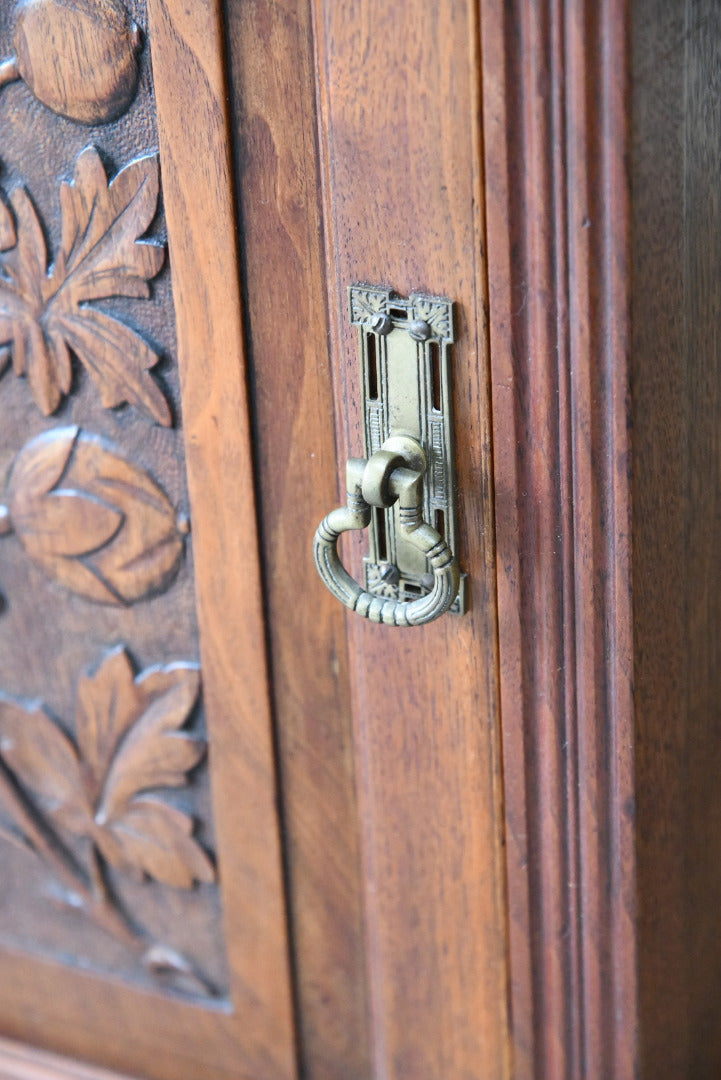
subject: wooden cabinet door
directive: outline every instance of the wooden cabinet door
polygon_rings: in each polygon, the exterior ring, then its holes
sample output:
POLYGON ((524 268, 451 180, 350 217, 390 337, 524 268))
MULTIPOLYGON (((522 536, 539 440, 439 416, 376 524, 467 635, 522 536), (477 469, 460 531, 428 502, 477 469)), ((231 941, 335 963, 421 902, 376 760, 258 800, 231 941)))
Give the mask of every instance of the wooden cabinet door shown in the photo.
MULTIPOLYGON (((3 868, 0 1031, 16 1040, 153 1080, 288 1077, 502 1077, 508 1070, 506 958, 491 491, 483 173, 479 121, 478 11, 475 4, 256 3, 166 0, 10 0, 0 6, 2 165, 0 215, 0 450, 3 466, 0 646, 0 815, 3 868), (370 626, 346 614, 319 581, 310 556, 314 528, 339 499, 346 458, 360 452, 360 393, 355 337, 344 313, 346 289, 355 280, 446 295, 456 303, 455 410, 462 564, 469 581, 469 613, 414 630, 370 626)), ((346 554, 358 575, 363 537, 346 554)), ((20 1073, 18 1050, 6 1052, 6 1071, 20 1073)))
MULTIPOLYGON (((261 521, 301 1036, 306 1065, 318 1077, 502 1077, 508 1069, 506 962, 491 476, 479 66, 479 14, 475 3, 409 1, 401 5, 324 0, 303 4, 291 0, 271 5, 234 2, 227 7, 248 334, 254 399, 261 521), (347 288, 356 281, 388 286, 406 298, 413 290, 450 297, 457 305, 457 342, 452 351, 462 568, 469 574, 469 612, 414 629, 374 625, 347 612, 321 585, 309 557, 312 534, 325 515, 344 500, 345 461, 363 452, 357 331, 347 316, 347 288)), ((343 553, 360 581, 365 538, 357 533, 343 553)))
MULTIPOLYGON (((477 11, 472 3, 385 5, 181 2, 177 0, 36 0, 0 5, 2 165, 0 201, 0 452, 3 466, 0 655, 1 1033, 15 1040, 152 1080, 316 1077, 503 1077, 508 1060, 485 292, 482 171, 478 122, 477 11), (447 295, 457 304, 456 410, 463 569, 469 573, 470 612, 415 631, 370 626, 348 616, 322 586, 311 561, 312 531, 338 498, 346 458, 359 452, 360 399, 354 334, 343 311, 346 288, 356 279, 447 295)), ((22 1075, 22 1051, 4 1050, 7 1075, 22 1075)), ((362 536, 348 556, 358 574, 362 536)))
MULTIPOLYGON (((100 1066, 155 1080, 565 1080, 632 1077, 637 1066, 632 543, 629 371, 630 235, 628 1, 476 0, 0 0, 0 347, 0 964, 0 1076, 85 1076, 100 1066), (413 629, 374 625, 348 612, 324 589, 311 560, 313 531, 342 499, 346 460, 364 452, 357 338, 346 312, 348 286, 358 282, 450 298, 457 312, 452 362, 460 566, 467 574, 468 612, 413 629), (35 1061, 33 1047, 67 1056, 35 1061)), ((358 533, 343 548, 347 565, 360 580, 366 539, 358 533)))
POLYGON ((2 858, 0 1026, 5 1035, 141 1076, 290 1078, 295 1072, 295 1053, 247 398, 221 14, 214 4, 72 2, 1 5, 0 36, 10 60, 0 100, 2 139, 2 385, 0 448, 3 466, 0 645, 0 818, 2 858))

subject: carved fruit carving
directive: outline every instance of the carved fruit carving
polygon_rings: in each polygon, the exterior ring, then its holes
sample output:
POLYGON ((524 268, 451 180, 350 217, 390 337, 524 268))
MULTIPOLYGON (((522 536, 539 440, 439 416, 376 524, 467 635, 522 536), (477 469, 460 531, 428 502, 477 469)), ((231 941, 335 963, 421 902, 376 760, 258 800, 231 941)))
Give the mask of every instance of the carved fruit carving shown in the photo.
POLYGON ((138 57, 141 41, 139 29, 119 0, 20 0, 16 6, 13 39, 15 55, 0 65, 0 85, 21 77, 38 100, 58 114, 85 124, 107 123, 122 114, 129 106, 134 96, 138 79, 138 57))
POLYGON ((189 525, 186 518, 178 515, 164 492, 147 472, 127 461, 114 446, 75 427, 54 429, 30 441, 16 456, 8 482, 6 507, 0 507, 0 535, 14 531, 28 555, 47 575, 74 592, 100 603, 129 605, 167 588, 178 570, 189 525))
MULTIPOLYGON (((106 881, 108 866, 142 881, 150 878, 178 889, 190 889, 195 882, 214 883, 215 866, 193 835, 193 818, 161 797, 163 789, 186 787, 188 773, 202 761, 206 743, 183 730, 197 700, 201 676, 196 665, 181 663, 147 669, 136 677, 124 646, 109 653, 96 671, 79 680, 74 740, 40 703, 21 701, 0 693, 0 808, 7 823, 3 834, 41 858, 70 891, 89 916, 131 946, 141 946, 143 963, 158 972, 174 971, 188 980, 193 972, 187 960, 163 944, 151 944, 122 914, 106 881)), ((196 975, 192 989, 209 989, 196 975)))
POLYGON ((141 239, 155 217, 159 188, 158 155, 141 156, 119 172, 110 184, 96 148, 88 147, 77 158, 73 182, 60 185, 62 221, 61 245, 52 267, 48 272, 48 251, 39 217, 25 188, 15 187, 9 198, 12 215, 4 203, 0 212, 0 237, 4 238, 5 250, 0 256, 0 344, 12 357, 15 374, 27 376, 35 401, 46 415, 53 413, 72 386, 71 352, 77 357, 99 389, 103 405, 109 408, 127 402, 143 408, 159 423, 170 427, 172 420, 166 397, 147 370, 158 363, 159 355, 137 332, 115 317, 95 307, 93 302, 115 296, 149 298, 149 280, 159 273, 164 260, 164 245, 141 239))

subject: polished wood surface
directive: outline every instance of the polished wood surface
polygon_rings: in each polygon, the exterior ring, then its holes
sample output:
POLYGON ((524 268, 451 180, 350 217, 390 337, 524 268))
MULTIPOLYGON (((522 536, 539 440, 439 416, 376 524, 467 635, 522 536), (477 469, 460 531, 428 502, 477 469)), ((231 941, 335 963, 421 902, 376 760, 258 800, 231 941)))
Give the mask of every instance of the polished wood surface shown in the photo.
MULTIPOLYGON (((367 948, 374 1041, 373 1075, 392 1078, 505 1077, 509 1069, 502 834, 490 465, 484 229, 478 71, 479 28, 475 4, 408 2, 402 9, 373 0, 360 3, 315 0, 313 7, 317 61, 324 217, 338 459, 335 467, 340 501, 345 459, 362 451, 357 336, 346 315, 346 287, 359 280, 388 285, 405 295, 416 289, 449 296, 458 302, 458 341, 452 357, 462 565, 470 573, 470 614, 407 630, 371 625, 349 614, 346 620, 364 857, 367 948)), ((363 537, 359 537, 347 562, 359 576, 363 537)))
MULTIPOLYGON (((0 192, 0 418, 0 548, 1 620, 0 771, 6 896, 0 1029, 11 1037, 154 1080, 614 1080, 716 1077, 721 1067, 719 908, 721 903, 718 703, 721 662, 718 326, 721 16, 711 0, 544 0, 405 0, 200 0, 32 0, 0 6, 0 109, 8 118, 0 192), (451 296, 458 316, 452 356, 461 568, 469 573, 470 613, 411 630, 370 625, 343 610, 324 589, 311 562, 312 532, 343 498, 345 460, 362 452, 362 405, 356 335, 347 315, 347 287, 357 281, 451 296), (76 872, 76 905, 119 940, 86 950, 62 908, 50 914, 32 950, 38 888, 21 904, 27 841, 67 891, 76 872), (62 78, 69 45, 51 71, 41 61, 56 41, 97 53, 97 65, 62 78), (159 907, 178 939, 153 938, 143 888, 175 899, 159 907), (23 115, 33 115, 49 153, 31 155, 23 115), (119 895, 114 874, 136 881, 119 895)), ((100 1071, 0 1041, 0 1077, 102 1079, 100 1071)), ((344 542, 343 558, 360 581, 365 536, 344 542)))
POLYGON ((48 1053, 23 1044, 0 1038, 0 1080, 131 1080, 127 1077, 98 1067, 86 1065, 75 1060, 48 1053))
MULTIPOLYGON (((204 889, 213 891, 212 932, 221 944, 220 984, 207 994, 186 962, 162 942, 143 957, 153 981, 134 979, 122 965, 135 949, 127 939, 99 964, 74 947, 65 913, 48 959, 21 940, 4 940, 0 1019, 4 1033, 124 1071, 161 1078, 234 1077, 289 1079, 296 1071, 289 962, 246 382, 221 8, 211 1, 192 6, 157 0, 132 10, 147 34, 157 108, 163 204, 167 221, 172 282, 159 274, 163 246, 143 239, 158 200, 157 160, 153 154, 119 171, 92 149, 78 156, 72 183, 61 188, 62 226, 48 238, 57 258, 46 276, 63 311, 31 309, 9 344, 19 377, 2 376, 6 403, 25 398, 38 415, 74 406, 76 386, 68 381, 59 329, 93 321, 92 302, 121 294, 138 305, 156 274, 168 308, 160 325, 172 341, 174 302, 176 323, 181 395, 164 414, 166 379, 177 394, 174 363, 160 382, 146 371, 158 358, 143 353, 134 396, 119 393, 113 377, 134 371, 135 343, 129 332, 120 355, 106 323, 108 352, 93 351, 102 400, 92 399, 93 378, 82 385, 103 437, 118 424, 117 446, 86 431, 45 419, 41 442, 14 442, 2 544, 44 570, 58 596, 52 628, 69 642, 35 662, 63 674, 50 716, 23 687, 2 703, 3 751, 25 809, 31 796, 37 801, 35 847, 51 858, 50 824, 89 841, 97 874, 87 881, 88 908, 96 911, 107 865, 136 873, 136 896, 149 877, 168 886, 161 916, 192 949, 208 950, 194 913, 204 889), (165 424, 182 425, 187 463, 194 577, 183 577, 189 609, 177 604, 158 617, 187 542, 188 522, 148 467, 165 424), (203 742, 189 720, 198 694, 197 631, 192 653, 166 654, 195 612, 197 602, 204 707, 208 731, 211 806, 205 783, 205 846, 193 837, 184 782, 203 758, 203 742), (144 644, 162 642, 169 665, 134 664, 121 648, 82 665, 73 662, 81 648, 121 645, 121 627, 145 626, 144 644), (74 596, 105 605, 72 643, 74 596), (34 320, 45 335, 24 348, 24 327, 34 320), (124 398, 146 414, 108 411, 124 398), (142 622, 143 605, 155 605, 155 620, 142 622), (56 494, 53 485, 62 474, 68 489, 56 494), (222 915, 215 884, 216 864, 223 901, 222 915), (214 819, 213 860, 206 845, 214 819), (180 893, 190 896, 188 914, 181 909, 180 893)), ((42 235, 21 195, 10 200, 18 241, 4 219, 4 241, 24 303, 42 276, 42 235)), ((148 51, 144 52, 140 95, 118 121, 103 115, 92 144, 114 148, 123 164, 129 135, 156 146, 148 51)), ((53 114, 18 81, 3 88, 1 102, 10 112, 15 168, 27 168, 27 137, 11 119, 21 102, 38 113, 57 153, 80 137, 74 118, 53 114)), ((56 189, 51 156, 36 155, 45 188, 56 189)), ((23 623, 26 639, 9 638, 4 663, 32 638, 32 618, 23 623)), ((111 889, 102 912, 129 914, 127 891, 118 905, 111 889)), ((3 572, 10 602, 5 620, 17 620, 16 590, 3 572)), ((24 415, 15 405, 2 436, 15 435, 24 415)), ((181 455, 174 475, 158 457, 174 484, 185 472, 181 455)), ((83 364, 89 355, 72 338, 68 345, 83 364)), ((26 680, 34 666, 21 663, 13 667, 26 680)), ((8 4, 2 26, 15 15, 8 4)), ((48 617, 35 605, 41 627, 48 617)))
POLYGON ((496 519, 499 644, 507 838, 512 1028, 516 1078, 633 1077, 635 1065, 635 993, 632 646, 630 556, 628 301, 629 193, 626 174, 628 86, 625 73, 626 3, 534 4, 484 0, 481 11, 496 519))
POLYGON ((138 54, 143 44, 140 29, 121 0, 94 0, 93 4, 68 0, 25 0, 15 5, 12 44, 15 52, 0 67, 0 84, 20 77, 37 98, 58 114, 88 125, 110 122, 125 112, 136 91, 139 73, 138 54))
POLYGON ((680 4, 638 0, 633 9, 634 135, 632 161, 633 215, 634 534, 637 730, 638 923, 642 1076, 716 1078, 721 1070, 721 943, 718 932, 721 897, 721 787, 721 729, 718 722, 721 691, 721 554, 719 424, 721 417, 721 354, 719 346, 721 231, 717 181, 721 171, 721 118, 720 113, 721 15, 716 4, 700 0, 680 4))
POLYGON ((198 601, 210 737, 220 765, 213 786, 220 844, 228 853, 223 879, 228 898, 225 916, 230 959, 237 1045, 229 1051, 233 1062, 241 1052, 252 1074, 295 1074, 293 1031, 272 744, 272 727, 254 494, 252 436, 247 396, 234 205, 222 13, 217 3, 186 5, 180 0, 149 0, 149 27, 156 40, 153 59, 161 155, 178 321, 179 353, 191 499, 200 524, 195 533, 198 601), (178 71, 187 72, 184 96, 178 93, 178 71))
POLYGON ((243 276, 246 291, 248 348, 255 423, 255 451, 261 492, 260 519, 280 775, 298 1013, 300 1068, 312 1080, 364 1080, 372 1074, 366 947, 363 920, 363 865, 360 846, 361 824, 356 794, 348 652, 343 609, 320 585, 310 551, 314 528, 337 499, 338 461, 333 420, 332 372, 335 365, 329 353, 322 220, 319 192, 312 27, 310 5, 294 0, 266 5, 235 0, 227 6, 239 202, 241 207, 243 276))

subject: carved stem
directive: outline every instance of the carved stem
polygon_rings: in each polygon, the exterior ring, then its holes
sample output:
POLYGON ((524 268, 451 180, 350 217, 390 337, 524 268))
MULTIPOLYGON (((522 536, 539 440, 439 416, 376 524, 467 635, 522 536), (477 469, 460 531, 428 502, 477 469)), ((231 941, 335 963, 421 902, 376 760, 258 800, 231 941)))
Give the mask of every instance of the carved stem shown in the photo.
POLYGON ((21 77, 18 68, 16 59, 14 56, 0 63, 0 87, 21 77))
POLYGON ((4 803, 11 809, 16 821, 37 854, 50 864, 61 882, 81 899, 85 910, 102 928, 129 946, 136 948, 144 945, 143 939, 134 931, 110 903, 104 891, 99 895, 95 894, 62 853, 60 842, 53 834, 52 840, 35 819, 4 767, 0 763, 0 783, 4 803))

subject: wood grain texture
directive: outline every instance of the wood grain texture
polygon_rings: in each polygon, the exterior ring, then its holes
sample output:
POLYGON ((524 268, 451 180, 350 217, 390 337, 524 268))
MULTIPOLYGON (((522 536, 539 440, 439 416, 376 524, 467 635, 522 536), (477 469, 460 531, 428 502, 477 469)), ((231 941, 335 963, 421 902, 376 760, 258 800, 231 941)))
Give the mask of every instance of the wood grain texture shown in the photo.
MULTIPOLYGON (((164 358, 151 381, 172 406, 174 427, 159 426, 135 407, 103 408, 96 384, 81 363, 72 363, 72 386, 51 420, 34 403, 27 380, 5 375, 0 382, 0 468, 5 491, 9 468, 37 437, 47 436, 52 445, 54 425, 81 429, 68 465, 68 495, 47 499, 31 481, 33 450, 24 459, 24 498, 16 488, 11 493, 20 526, 37 560, 12 536, 4 540, 0 556, 4 608, 0 622, 0 687, 16 700, 41 699, 72 728, 78 677, 119 641, 127 642, 138 669, 199 658, 191 540, 168 589, 144 593, 143 572, 135 579, 144 603, 96 605, 39 568, 55 536, 55 558, 47 559, 76 582, 84 564, 86 584, 102 564, 117 584, 130 582, 152 545, 166 536, 174 508, 189 513, 175 342, 172 285, 165 250, 165 220, 158 198, 157 136, 148 51, 142 55, 138 92, 127 114, 91 131, 44 108, 20 81, 0 94, 3 189, 11 194, 26 185, 42 227, 47 254, 57 265, 56 285, 71 266, 65 315, 87 306, 81 318, 98 309, 138 334, 140 348, 152 343, 152 359, 164 358), (105 510, 120 523, 121 502, 128 512, 123 529, 91 554, 109 520, 100 504, 105 469, 105 510), (104 278, 118 280, 131 295, 101 296, 104 278), (161 487, 162 522, 149 510, 161 487), (159 270, 148 284, 142 269, 159 270), (113 479, 116 483, 110 507, 106 501, 113 479), (101 440, 93 451, 91 432, 101 440)), ((157 989, 157 980, 137 963, 137 954, 67 903, 69 892, 43 864, 18 848, 4 844, 0 915, 3 971, 22 956, 22 982, 40 987, 34 1005, 20 1020, 38 1023, 65 995, 58 961, 112 979, 111 1009, 117 987, 157 989), (35 963, 39 957, 53 958, 51 964, 35 963)), ((113 874, 118 901, 156 939, 201 963, 216 988, 228 993, 220 891, 214 884, 181 890, 113 874)), ((190 778, 188 796, 201 824, 203 845, 216 850, 207 770, 200 770, 190 778)), ((0 986, 0 1010, 11 1030, 17 1019, 16 988, 11 974, 0 986)), ((15 5, 10 0, 0 6, 0 40, 8 48, 15 5)), ((30 268, 41 293, 56 273, 41 258, 30 268)), ((139 25, 147 26, 143 0, 127 0, 125 6, 139 25)), ((202 701, 191 720, 196 735, 205 731, 202 701)), ((77 1016, 83 1014, 83 1002, 73 998, 77 1016)), ((73 1029, 72 1019, 61 1030, 66 1038, 73 1029)), ((128 344, 127 369, 132 372, 132 350, 128 344)), ((17 239, 3 231, 6 244, 17 239)), ((105 982, 95 982, 96 996, 105 982)))
MULTIPOLYGON (((149 5, 148 20, 160 130, 160 155, 168 230, 182 389, 182 422, 186 445, 205 705, 210 748, 209 760, 224 918, 216 911, 216 926, 227 942, 230 991, 220 1003, 190 1002, 166 993, 147 994, 124 976, 103 979, 91 971, 27 956, 20 945, 3 951, 2 1025, 8 1035, 136 1074, 151 1072, 156 1080, 287 1080, 295 1075, 295 1055, 263 617, 255 519, 251 443, 247 404, 224 65, 221 5, 210 2, 191 5, 158 2, 149 5)), ((155 606, 154 633, 163 626, 165 649, 188 614, 179 598, 168 611, 161 597, 133 607, 126 614, 141 625, 140 609, 155 606)), ((24 161, 25 135, 14 128, 30 95, 19 85, 4 89, 0 103, 9 113, 16 161, 24 161)), ((134 418, 125 415, 127 444, 144 464, 160 438, 173 439, 174 431, 144 424, 143 436, 135 437, 134 418)), ((143 137, 153 122, 147 111, 108 126, 107 142, 143 137)), ((109 625, 96 605, 93 634, 116 635, 126 613, 113 608, 115 621, 109 625)), ((51 116, 71 144, 77 136, 71 124, 51 116)), ((62 609, 61 627, 74 627, 74 607, 62 609)), ((172 333, 172 305, 163 313, 163 333, 172 333)), ((168 903, 164 917, 184 908, 177 899, 168 903)), ((111 422, 100 409, 100 432, 111 422)), ((168 958, 155 953, 154 962, 161 969, 168 958)), ((3 552, 20 547, 4 538, 3 552)), ((17 388, 20 380, 10 380, 9 400, 17 388)), ((20 617, 10 611, 0 626, 20 617)), ((196 890, 176 890, 176 894, 195 896, 196 890)), ((68 676, 58 667, 63 690, 68 676)), ((35 667, 22 667, 23 679, 35 667)), ((56 707, 64 719, 72 713, 56 707)))
MULTIPOLYGON (((389 285, 405 296, 416 290, 454 298, 459 314, 453 372, 462 565, 469 571, 471 612, 463 618, 445 617, 424 628, 397 630, 346 616, 363 837, 367 938, 373 1032, 373 1075, 408 1080, 500 1078, 508 1074, 505 936, 490 462, 479 76, 479 28, 473 3, 408 1, 402 8, 375 0, 314 0, 324 217, 328 270, 332 371, 337 429, 336 498, 325 510, 339 504, 346 458, 362 452, 360 377, 355 329, 347 322, 346 289, 355 281, 389 285)), ((361 535, 346 563, 360 577, 361 535)))
POLYGON ((0 373, 11 357, 15 375, 26 376, 34 399, 45 415, 55 412, 72 385, 71 352, 82 363, 98 387, 104 407, 113 407, 127 402, 141 406, 155 421, 169 427, 172 421, 169 403, 147 370, 158 363, 158 353, 125 322, 93 306, 91 302, 119 296, 146 299, 151 295, 148 281, 158 274, 164 262, 164 245, 141 239, 156 215, 159 190, 158 155, 146 155, 128 164, 110 184, 97 149, 91 145, 76 158, 73 182, 60 185, 61 244, 48 269, 48 253, 42 225, 28 192, 20 185, 10 195, 11 210, 4 206, 6 241, 0 260, 0 373))
POLYGON ((695 0, 682 4, 637 0, 633 5, 634 144, 632 156, 634 324, 634 554, 636 643, 639 960, 642 1076, 716 1078, 721 1068, 721 950, 718 931, 721 900, 721 826, 719 700, 721 689, 721 554, 719 423, 721 416, 719 328, 721 315, 721 214, 719 208, 721 15, 715 3, 695 0))
POLYGON ((57 427, 22 446, 12 463, 5 495, 7 505, 0 505, 0 526, 5 536, 14 531, 27 555, 53 580, 59 582, 74 593, 104 604, 129 605, 169 588, 177 573, 190 523, 177 512, 164 492, 149 474, 128 461, 116 446, 73 427, 57 427))
POLYGON ((197 665, 179 663, 149 670, 136 677, 127 651, 121 646, 104 658, 97 670, 79 680, 74 741, 41 702, 19 700, 0 692, 0 840, 12 842, 45 864, 67 892, 67 902, 125 944, 143 964, 177 990, 204 995, 215 992, 189 960, 167 945, 147 939, 134 914, 120 904, 108 872, 110 866, 143 882, 150 877, 174 888, 191 889, 195 881, 215 882, 215 867, 193 836, 194 819, 160 796, 169 789, 187 787, 187 775, 205 757, 205 743, 183 730, 198 699, 200 680, 197 665))
POLYGON ((310 4, 295 0, 249 3, 235 0, 227 5, 239 195, 242 220, 242 253, 261 507, 262 543, 272 659, 273 681, 298 1007, 300 1069, 311 1080, 366 1080, 372 1073, 362 901, 361 824, 355 791, 348 660, 341 606, 319 585, 311 554, 311 540, 317 524, 337 499, 337 462, 327 330, 327 312, 316 132, 314 64, 310 4))
POLYGON ((0 1038, 0 1080, 130 1080, 117 1073, 86 1065, 68 1058, 64 1058, 44 1052, 32 1047, 0 1038))
POLYGON ((637 720, 637 799, 639 1000, 642 1075, 665 1077, 689 1076, 692 1053, 687 997, 689 976, 686 889, 688 830, 689 727, 686 622, 688 431, 684 311, 684 73, 686 18, 685 4, 637 1, 633 6, 634 137, 632 162, 633 202, 633 261, 634 498, 634 613, 637 650, 635 669, 637 720))
POLYGON ((150 0, 148 10, 177 322, 190 491, 195 521, 196 583, 201 631, 201 650, 210 737, 219 766, 213 788, 220 848, 240 855, 225 862, 223 883, 227 898, 226 927, 233 979, 231 992, 236 1017, 234 1059, 240 1053, 253 1076, 293 1076, 295 1068, 285 916, 273 759, 272 733, 255 510, 252 440, 247 398, 230 141, 221 7, 213 0, 188 7, 182 0, 150 0), (183 71, 185 93, 179 93, 178 73, 183 71))
POLYGON ((21 77, 38 99, 58 114, 85 124, 100 124, 114 120, 128 108, 137 88, 139 69, 137 57, 141 44, 140 30, 121 0, 17 0, 14 12, 13 47, 16 53, 7 59, 0 69, 0 84, 21 77))
POLYGON ((626 6, 623 2, 531 4, 481 0, 501 684, 508 853, 512 1024, 516 1078, 632 1077, 635 1066, 635 1000, 632 657, 631 648, 628 309, 629 196, 624 162, 627 149, 626 6))

